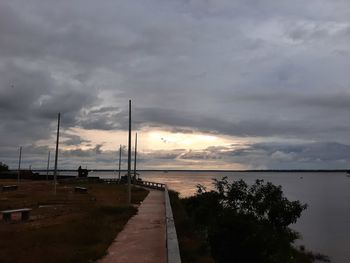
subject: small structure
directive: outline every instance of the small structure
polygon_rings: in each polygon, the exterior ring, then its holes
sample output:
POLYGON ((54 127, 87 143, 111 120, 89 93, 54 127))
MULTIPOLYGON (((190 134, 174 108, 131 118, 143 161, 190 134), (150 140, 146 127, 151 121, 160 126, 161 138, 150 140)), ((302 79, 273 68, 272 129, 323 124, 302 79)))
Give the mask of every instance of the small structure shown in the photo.
POLYGON ((80 178, 84 178, 88 177, 88 170, 86 169, 82 169, 81 166, 79 166, 78 171, 78 177, 80 178))
POLYGON ((30 215, 30 211, 33 209, 27 208, 22 208, 24 209, 19 209, 7 210, 1 211, 1 212, 3 216, 3 220, 6 221, 11 221, 12 219, 12 214, 21 213, 21 220, 24 221, 28 220, 30 215))
MULTIPOLYGON (((132 180, 131 181, 131 183, 136 184, 138 184, 136 183, 143 180, 140 178, 140 174, 138 173, 137 172, 135 177, 134 174, 134 172, 131 172, 130 175, 131 179, 135 178, 136 178, 136 181, 132 180)), ((121 183, 128 183, 128 174, 126 174, 122 176, 121 177, 119 181, 121 183)))

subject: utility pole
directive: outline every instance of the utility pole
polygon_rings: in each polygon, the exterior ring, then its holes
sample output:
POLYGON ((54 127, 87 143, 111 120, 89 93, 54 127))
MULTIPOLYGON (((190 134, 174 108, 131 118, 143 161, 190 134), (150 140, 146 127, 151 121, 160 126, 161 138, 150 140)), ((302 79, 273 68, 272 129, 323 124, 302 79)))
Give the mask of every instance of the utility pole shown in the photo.
POLYGON ((134 185, 136 182, 136 178, 137 180, 136 176, 136 172, 137 158, 137 134, 136 132, 135 142, 135 146, 134 161, 134 176, 133 181, 134 185))
POLYGON ((49 169, 50 163, 50 152, 49 150, 48 155, 47 167, 46 180, 48 180, 49 169))
POLYGON ((17 180, 19 184, 20 178, 20 172, 21 164, 22 150, 22 146, 20 146, 19 153, 19 157, 18 172, 18 177, 17 180))
POLYGON ((58 154, 59 140, 59 136, 60 120, 60 113, 58 113, 58 120, 57 131, 56 148, 55 160, 54 175, 54 192, 56 195, 57 188, 56 190, 57 184, 57 168, 58 154))
POLYGON ((131 205, 131 170, 131 100, 129 100, 129 126, 128 143, 128 192, 128 205, 131 205))
POLYGON ((122 147, 120 144, 119 155, 119 169, 118 178, 120 182, 121 176, 121 157, 122 151, 122 147))

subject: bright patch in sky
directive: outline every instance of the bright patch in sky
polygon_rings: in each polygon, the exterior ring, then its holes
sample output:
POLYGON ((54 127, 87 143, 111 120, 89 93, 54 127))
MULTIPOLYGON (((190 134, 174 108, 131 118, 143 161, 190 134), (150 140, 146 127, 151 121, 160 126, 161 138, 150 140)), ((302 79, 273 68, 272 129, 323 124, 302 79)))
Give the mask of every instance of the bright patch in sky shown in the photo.
POLYGON ((201 133, 172 133, 165 131, 158 130, 160 131, 152 131, 146 132, 143 136, 145 140, 144 145, 145 149, 161 150, 162 149, 166 150, 177 149, 191 149, 193 150, 204 149, 211 146, 226 146, 240 141, 232 137, 230 138, 225 136, 215 135, 208 135, 201 133))
MULTIPOLYGON (((139 151, 168 150, 182 149, 187 150, 201 150, 213 146, 229 146, 234 145, 238 148, 244 147, 249 141, 248 139, 237 138, 232 136, 215 135, 200 133, 175 133, 159 130, 142 129, 144 130, 138 131, 138 147, 139 151)), ((121 131, 89 130, 77 128, 74 128, 64 134, 68 135, 77 135, 81 138, 82 143, 78 145, 64 145, 64 143, 67 139, 62 139, 62 148, 66 150, 71 150, 77 148, 84 150, 90 149, 95 147, 95 145, 101 145, 101 150, 108 151, 114 151, 119 149, 119 145, 127 145, 127 132, 121 131)), ((49 142, 46 141, 40 144, 44 145, 49 142)), ((135 131, 133 134, 133 141, 135 138, 135 131)))

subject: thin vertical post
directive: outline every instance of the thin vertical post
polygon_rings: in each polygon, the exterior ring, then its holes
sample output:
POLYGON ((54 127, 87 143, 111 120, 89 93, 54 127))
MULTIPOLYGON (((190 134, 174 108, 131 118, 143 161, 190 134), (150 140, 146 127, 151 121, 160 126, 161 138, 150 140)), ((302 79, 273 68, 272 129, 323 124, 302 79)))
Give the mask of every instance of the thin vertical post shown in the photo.
POLYGON ((21 164, 22 150, 22 146, 20 146, 19 151, 19 156, 18 171, 18 175, 17 180, 19 184, 20 178, 20 174, 21 164))
POLYGON ((58 113, 58 120, 57 131, 56 148, 55 160, 54 175, 54 189, 55 195, 57 190, 57 188, 56 190, 57 180, 57 168, 58 154, 59 140, 59 136, 60 120, 60 113, 58 113))
POLYGON ((137 158, 137 134, 136 132, 135 139, 135 146, 134 161, 134 175, 133 182, 135 185, 136 181, 136 174, 137 158))
POLYGON ((130 206, 131 202, 131 167, 131 100, 129 100, 129 126, 128 143, 128 192, 128 203, 130 206))
POLYGON ((120 181, 121 177, 121 157, 122 151, 121 153, 122 149, 122 147, 120 144, 119 155, 119 169, 118 178, 120 181))
POLYGON ((49 170, 50 166, 49 168, 50 164, 50 152, 49 150, 48 155, 47 167, 46 180, 48 180, 49 170))

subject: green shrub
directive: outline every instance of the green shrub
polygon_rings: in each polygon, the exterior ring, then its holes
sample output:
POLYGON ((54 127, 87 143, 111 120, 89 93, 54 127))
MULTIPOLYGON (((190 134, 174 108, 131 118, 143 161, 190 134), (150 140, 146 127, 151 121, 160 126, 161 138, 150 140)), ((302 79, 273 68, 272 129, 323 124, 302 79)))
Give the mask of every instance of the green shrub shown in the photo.
POLYGON ((276 186, 271 183, 266 183, 262 180, 257 180, 252 186, 248 186, 243 180, 235 181, 231 183, 225 177, 220 180, 214 179, 215 190, 207 191, 203 186, 199 185, 195 196, 183 200, 188 214, 194 221, 198 231, 207 242, 212 255, 217 262, 243 262, 276 263, 313 262, 314 258, 312 252, 305 253, 294 248, 293 243, 300 235, 289 227, 290 224, 295 223, 307 206, 297 201, 289 201, 283 194, 281 186, 276 186))
POLYGON ((9 170, 7 165, 4 163, 0 162, 0 171, 8 171, 9 170))

